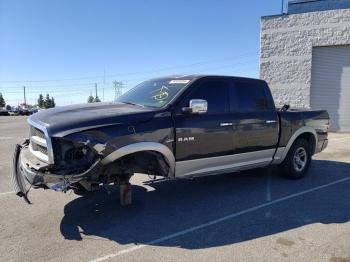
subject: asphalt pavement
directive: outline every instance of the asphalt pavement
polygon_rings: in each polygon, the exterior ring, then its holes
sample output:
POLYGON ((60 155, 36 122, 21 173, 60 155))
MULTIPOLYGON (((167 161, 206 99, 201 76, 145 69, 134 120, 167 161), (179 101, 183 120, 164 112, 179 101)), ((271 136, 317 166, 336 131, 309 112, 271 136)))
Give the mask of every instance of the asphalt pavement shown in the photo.
POLYGON ((326 151, 315 156, 308 176, 302 180, 294 181, 283 179, 275 171, 271 174, 262 169, 248 172, 200 178, 191 180, 161 181, 153 182, 147 175, 137 175, 133 177, 133 206, 123 207, 119 205, 118 188, 111 188, 111 195, 104 191, 78 196, 71 192, 66 194, 40 189, 31 191, 29 196, 33 203, 29 205, 13 194, 10 179, 11 162, 14 145, 24 140, 28 134, 28 128, 24 117, 0 117, 0 261, 326 261, 339 262, 350 261, 350 134, 330 134, 330 143, 326 151))

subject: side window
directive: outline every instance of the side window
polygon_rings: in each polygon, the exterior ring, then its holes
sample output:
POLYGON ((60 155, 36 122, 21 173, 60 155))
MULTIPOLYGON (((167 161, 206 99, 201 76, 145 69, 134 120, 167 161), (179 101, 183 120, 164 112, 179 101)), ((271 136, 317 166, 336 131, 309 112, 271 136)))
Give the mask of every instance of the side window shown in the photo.
POLYGON ((234 83, 233 90, 230 91, 231 100, 235 106, 235 111, 242 112, 265 111, 269 110, 268 100, 265 93, 265 89, 263 85, 257 81, 235 81, 234 83))
POLYGON ((224 113, 229 111, 228 94, 228 83, 223 80, 206 80, 201 83, 191 92, 189 96, 188 101, 192 99, 205 99, 208 103, 208 114, 224 113))

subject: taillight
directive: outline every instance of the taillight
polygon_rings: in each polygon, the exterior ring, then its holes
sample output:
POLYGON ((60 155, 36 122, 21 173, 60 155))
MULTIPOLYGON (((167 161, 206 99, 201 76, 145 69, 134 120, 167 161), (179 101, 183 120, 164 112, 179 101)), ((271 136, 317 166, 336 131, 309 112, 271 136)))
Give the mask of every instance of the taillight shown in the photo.
POLYGON ((326 125, 326 127, 327 133, 329 131, 330 127, 330 122, 329 119, 326 125))

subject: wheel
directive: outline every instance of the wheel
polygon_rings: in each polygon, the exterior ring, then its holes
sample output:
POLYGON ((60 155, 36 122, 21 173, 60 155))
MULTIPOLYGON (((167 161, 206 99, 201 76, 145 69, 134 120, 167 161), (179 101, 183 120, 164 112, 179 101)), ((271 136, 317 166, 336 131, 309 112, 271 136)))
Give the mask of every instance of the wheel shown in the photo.
POLYGON ((292 146, 289 151, 285 159, 281 165, 281 174, 285 177, 291 179, 300 179, 304 177, 307 173, 311 163, 311 151, 309 143, 304 139, 297 139, 292 146))

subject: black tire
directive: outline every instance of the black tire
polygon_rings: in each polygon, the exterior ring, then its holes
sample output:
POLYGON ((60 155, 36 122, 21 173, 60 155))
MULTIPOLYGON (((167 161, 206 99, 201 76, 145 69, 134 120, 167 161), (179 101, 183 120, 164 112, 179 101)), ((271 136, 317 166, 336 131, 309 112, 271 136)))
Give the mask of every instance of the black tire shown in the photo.
POLYGON ((305 177, 307 173, 311 163, 311 147, 308 142, 304 139, 297 139, 292 146, 289 151, 285 159, 281 165, 280 170, 282 176, 286 178, 295 180, 305 177), (302 157, 304 153, 306 156, 302 157))

